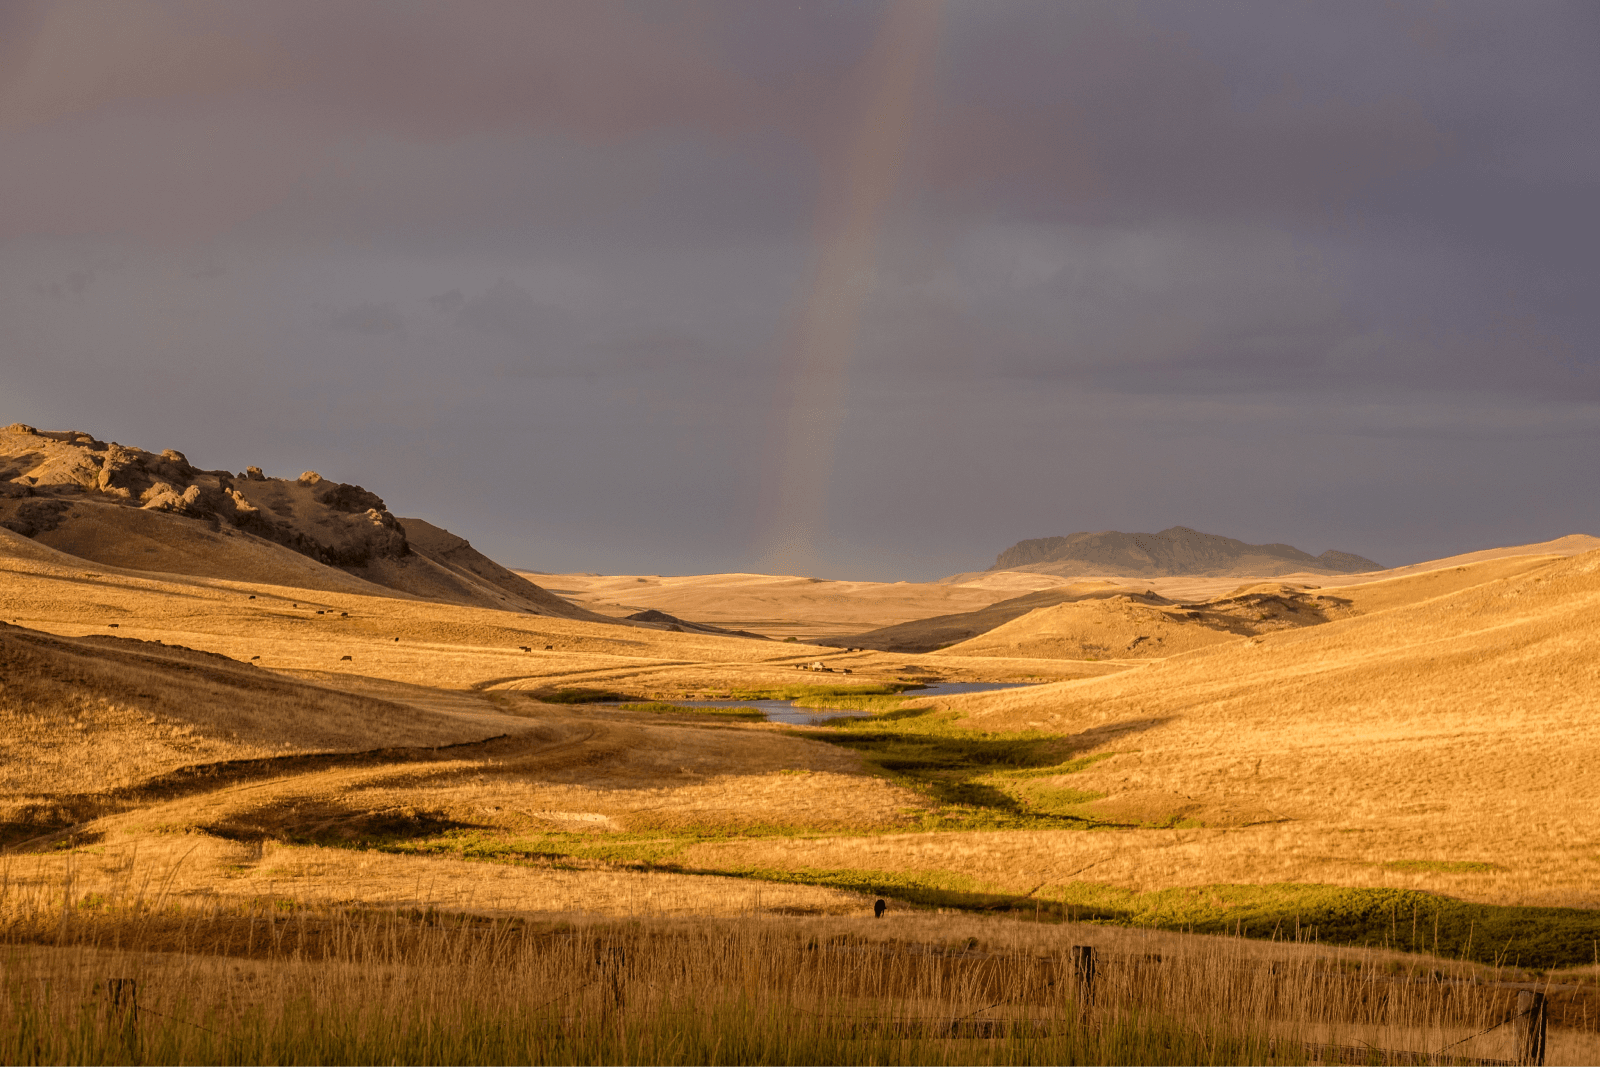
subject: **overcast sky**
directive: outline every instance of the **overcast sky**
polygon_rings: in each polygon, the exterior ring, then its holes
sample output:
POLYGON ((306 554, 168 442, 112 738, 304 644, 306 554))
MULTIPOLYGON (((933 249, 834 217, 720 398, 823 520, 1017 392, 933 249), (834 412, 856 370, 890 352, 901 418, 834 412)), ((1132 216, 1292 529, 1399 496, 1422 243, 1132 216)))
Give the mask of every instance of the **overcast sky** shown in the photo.
POLYGON ((644 3, 156 2, 0 4, 0 421, 79 430, 149 449, 180 448, 199 466, 293 476, 306 468, 372 489, 397 513, 441 522, 509 566, 668 574, 769 568, 832 577, 918 580, 986 566, 1015 540, 1087 530, 1156 530, 1178 524, 1252 541, 1356 552, 1390 565, 1600 528, 1600 3, 1295 3, 644 3))

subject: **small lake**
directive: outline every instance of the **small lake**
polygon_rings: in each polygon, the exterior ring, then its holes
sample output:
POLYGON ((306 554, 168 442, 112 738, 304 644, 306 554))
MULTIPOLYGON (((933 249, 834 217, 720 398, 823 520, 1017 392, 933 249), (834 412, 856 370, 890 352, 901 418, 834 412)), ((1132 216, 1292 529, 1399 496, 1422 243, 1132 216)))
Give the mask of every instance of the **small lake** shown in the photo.
MULTIPOLYGON (((796 707, 792 700, 765 699, 761 700, 727 700, 671 701, 665 702, 686 707, 732 708, 751 708, 762 711, 768 721, 802 725, 813 725, 837 718, 871 718, 871 713, 856 710, 813 707, 796 707)), ((951 682, 933 684, 906 691, 903 695, 912 698, 973 693, 1024 687, 1034 683, 951 682)))

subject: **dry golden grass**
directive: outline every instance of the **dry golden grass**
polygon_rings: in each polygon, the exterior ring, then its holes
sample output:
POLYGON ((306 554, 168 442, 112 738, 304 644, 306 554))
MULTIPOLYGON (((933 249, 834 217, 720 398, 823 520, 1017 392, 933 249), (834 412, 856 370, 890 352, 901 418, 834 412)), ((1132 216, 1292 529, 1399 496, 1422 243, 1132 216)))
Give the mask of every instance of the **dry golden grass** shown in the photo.
POLYGON ((1040 608, 946 650, 953 655, 1082 660, 1162 658, 1238 638, 1235 633, 1194 624, 1184 617, 1185 611, 1144 603, 1130 595, 1081 601, 1040 608))
POLYGON ((1162 862, 1151 838, 1127 835, 1141 861, 1117 864, 1131 885, 1181 877, 1195 882, 1291 877, 1362 885, 1372 870, 1334 874, 1323 857, 1349 856, 1363 863, 1410 859, 1493 862, 1506 875, 1476 880, 1468 891, 1453 879, 1428 876, 1422 884, 1477 899, 1598 906, 1600 895, 1592 813, 1600 802, 1600 721, 1595 715, 1600 674, 1600 553, 1541 562, 1494 560, 1444 574, 1401 579, 1411 589, 1366 586, 1368 613, 1318 627, 1293 630, 1203 650, 1109 677, 949 701, 973 727, 1095 734, 1086 751, 1115 754, 1072 777, 1073 787, 1105 794, 1091 808, 1148 822, 1165 816, 1217 823, 1283 818, 1282 827, 1202 832, 1180 860, 1162 862))
POLYGON ((525 571, 524 576, 592 610, 612 616, 624 616, 645 609, 660 610, 685 619, 782 638, 796 637, 802 640, 839 638, 879 627, 947 613, 973 610, 1033 589, 1050 588, 1062 583, 1051 575, 1015 576, 1011 583, 981 582, 971 584, 831 581, 801 577, 736 573, 687 576, 604 576, 581 574, 544 575, 525 571))
MULTIPOLYGON (((624 924, 579 911, 560 924, 469 921, 438 913, 264 901, 182 900, 168 879, 114 895, 7 883, 1 903, 10 936, 0 997, 0 1051, 46 1061, 635 1062, 1301 1062, 1306 1041, 1505 1059, 1515 1052, 1508 1014, 1514 990, 1407 978, 1489 979, 1522 976, 1457 965, 1414 970, 1394 954, 1297 943, 1274 944, 895 912, 882 922, 859 916, 787 917, 755 891, 713 923, 633 910, 624 924), (1094 946, 1098 955, 1092 998, 1070 962, 1074 945, 1094 946), (130 978, 137 988, 137 1014, 128 1005, 130 978)), ((1570 981, 1554 987, 1546 1063, 1588 1063, 1598 1047, 1587 1017, 1594 989, 1570 981)))
MULTIPOLYGON (((1258 634, 1146 662, 1039 660, 1010 645, 924 655, 828 652, 791 644, 649 630, 404 599, 109 568, 0 535, 0 618, 34 630, 0 632, 0 653, 36 657, 5 671, 2 820, 62 831, 50 845, 67 851, 14 858, 5 875, 16 883, 114 895, 136 879, 161 882, 181 898, 435 905, 498 915, 858 914, 865 898, 850 886, 900 880, 1044 902, 1072 900, 1089 884, 1141 891, 1230 883, 1412 888, 1490 904, 1600 907, 1595 761, 1600 557, 1510 556, 1312 592, 1344 602, 1345 619, 1295 629, 1257 618, 1258 634), (1046 733, 1100 762, 997 787, 1080 795, 1067 809, 1126 825, 1109 829, 907 833, 935 804, 927 793, 888 780, 854 752, 778 726, 552 705, 537 697, 580 686, 654 698, 810 683, 875 683, 910 678, 1045 680, 1055 684, 987 696, 924 701, 965 715, 953 728, 1046 733), (195 782, 173 772, 226 759, 259 761, 195 782), (807 675, 793 667, 820 657, 852 675, 807 675), (152 642, 232 656, 232 664, 152 642)), ((748 619, 708 616, 661 602, 673 614, 748 629, 748 619)))

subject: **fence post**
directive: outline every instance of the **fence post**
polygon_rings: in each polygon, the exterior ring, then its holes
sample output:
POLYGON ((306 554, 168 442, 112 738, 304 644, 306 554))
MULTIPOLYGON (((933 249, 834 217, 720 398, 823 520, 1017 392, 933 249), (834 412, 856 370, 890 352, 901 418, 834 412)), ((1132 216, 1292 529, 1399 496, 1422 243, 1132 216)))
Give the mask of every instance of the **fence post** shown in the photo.
POLYGON ((1514 1059, 1521 1064, 1539 1067, 1544 1064, 1546 1027, 1546 1005, 1544 993, 1532 990, 1523 990, 1518 992, 1516 1004, 1517 1012, 1513 1024, 1514 1046, 1514 1059))
POLYGON ((1074 971, 1077 978, 1080 998, 1085 1008, 1092 1007, 1095 995, 1096 961, 1096 950, 1094 946, 1074 945, 1072 949, 1074 971))
POLYGON ((136 980, 131 978, 112 978, 107 980, 107 990, 110 1012, 113 1017, 131 1022, 137 1022, 138 1006, 136 980))

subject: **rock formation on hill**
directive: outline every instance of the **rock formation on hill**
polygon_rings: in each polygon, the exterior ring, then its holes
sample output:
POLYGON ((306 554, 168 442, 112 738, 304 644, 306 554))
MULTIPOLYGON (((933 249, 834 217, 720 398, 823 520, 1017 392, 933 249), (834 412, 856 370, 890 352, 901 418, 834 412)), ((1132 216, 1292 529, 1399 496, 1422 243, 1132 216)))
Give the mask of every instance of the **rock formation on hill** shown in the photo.
POLYGON ((1063 575, 1111 574, 1147 577, 1187 575, 1270 577, 1294 573, 1341 574, 1382 570, 1379 564, 1358 555, 1330 549, 1317 557, 1285 544, 1256 545, 1179 526, 1155 534, 1108 531, 1024 540, 1001 553, 990 570, 1020 570, 1063 575))
POLYGON ((421 520, 396 518, 377 495, 355 485, 331 481, 309 471, 294 479, 272 478, 253 466, 242 474, 197 468, 179 451, 153 452, 102 441, 79 431, 52 432, 15 423, 0 431, 0 526, 57 549, 110 566, 387 595, 404 595, 592 621, 614 622, 576 606, 490 561, 461 538, 421 520))

